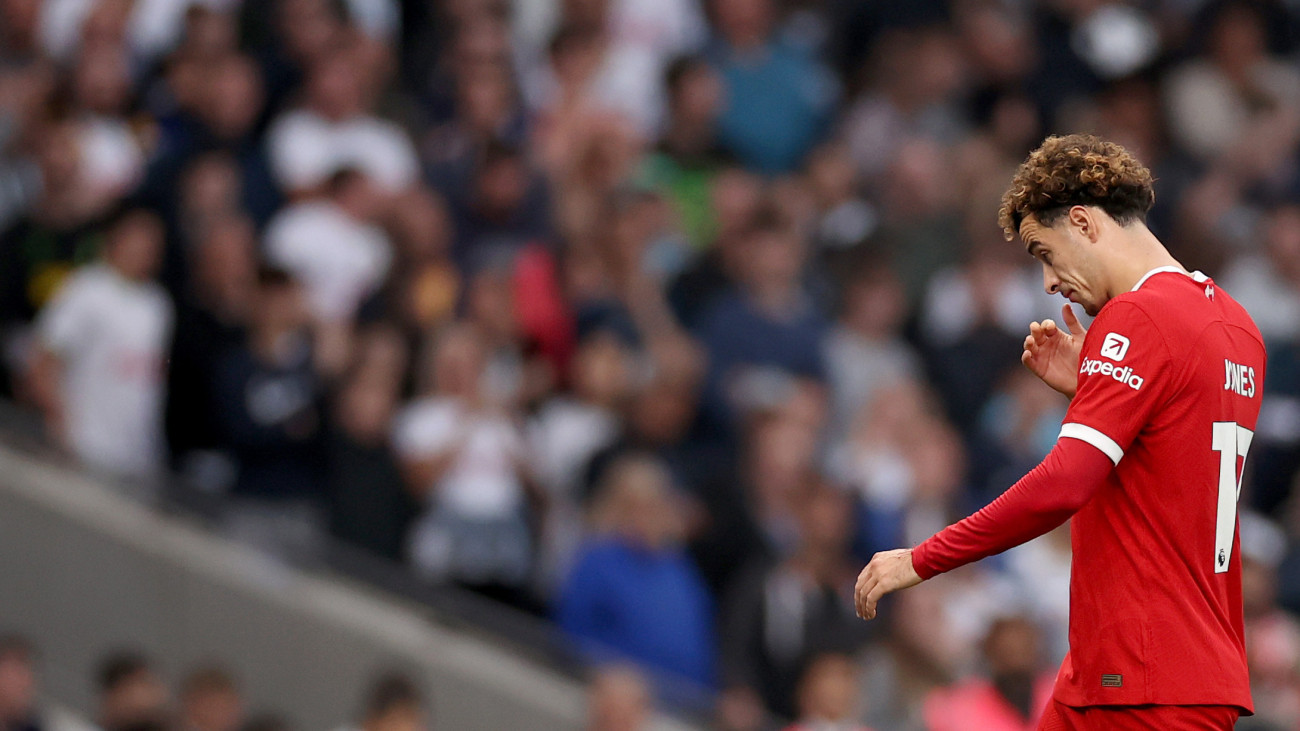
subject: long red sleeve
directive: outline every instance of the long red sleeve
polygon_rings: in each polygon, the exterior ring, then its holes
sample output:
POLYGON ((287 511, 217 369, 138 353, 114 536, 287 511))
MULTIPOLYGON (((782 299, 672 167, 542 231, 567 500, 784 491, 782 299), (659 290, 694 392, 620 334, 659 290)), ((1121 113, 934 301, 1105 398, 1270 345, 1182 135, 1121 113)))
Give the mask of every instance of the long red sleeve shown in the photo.
POLYGON ((1102 485, 1114 466, 1109 457, 1094 446, 1074 438, 1062 438, 1041 463, 985 508, 936 534, 915 548, 912 555, 913 566, 919 576, 925 579, 1011 548, 1044 534, 1061 524, 1088 502, 1102 485))

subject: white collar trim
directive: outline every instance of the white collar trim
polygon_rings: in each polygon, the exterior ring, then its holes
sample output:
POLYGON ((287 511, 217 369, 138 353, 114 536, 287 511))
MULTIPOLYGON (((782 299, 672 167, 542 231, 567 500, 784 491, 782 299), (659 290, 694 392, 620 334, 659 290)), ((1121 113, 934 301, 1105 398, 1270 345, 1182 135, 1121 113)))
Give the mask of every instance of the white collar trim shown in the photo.
POLYGON ((1187 272, 1180 267, 1174 266, 1166 266, 1153 269, 1142 276, 1130 291, 1136 291, 1151 277, 1157 274, 1167 272, 1173 272, 1183 274, 1190 277, 1197 282, 1203 282, 1208 280, 1208 277, 1200 271, 1187 272))

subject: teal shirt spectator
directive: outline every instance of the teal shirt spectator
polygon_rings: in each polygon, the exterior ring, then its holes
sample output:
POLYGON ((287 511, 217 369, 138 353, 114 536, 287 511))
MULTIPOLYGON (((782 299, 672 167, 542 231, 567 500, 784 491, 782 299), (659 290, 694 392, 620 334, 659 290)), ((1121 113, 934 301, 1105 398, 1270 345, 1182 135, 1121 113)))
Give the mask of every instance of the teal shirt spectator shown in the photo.
POLYGON ((718 121, 718 134, 721 144, 747 167, 761 173, 778 174, 798 169, 808 153, 825 135, 839 96, 838 83, 830 70, 804 49, 772 39, 760 49, 739 50, 719 40, 711 49, 708 55, 721 76, 725 90, 725 107, 718 121))

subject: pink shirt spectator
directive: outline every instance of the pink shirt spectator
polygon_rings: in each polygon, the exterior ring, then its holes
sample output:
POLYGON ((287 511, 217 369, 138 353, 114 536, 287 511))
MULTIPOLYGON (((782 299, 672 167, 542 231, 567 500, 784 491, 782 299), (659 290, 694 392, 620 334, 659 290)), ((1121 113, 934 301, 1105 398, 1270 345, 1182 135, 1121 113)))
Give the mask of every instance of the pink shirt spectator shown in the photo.
POLYGON ((966 729, 980 729, 984 731, 1033 731, 1038 728, 1038 722, 1051 697, 1054 683, 1054 673, 1043 673, 1035 683, 1031 717, 1027 719, 995 690, 993 684, 983 678, 977 678, 946 688, 937 689, 929 694, 924 703, 924 717, 929 731, 962 731, 966 729))

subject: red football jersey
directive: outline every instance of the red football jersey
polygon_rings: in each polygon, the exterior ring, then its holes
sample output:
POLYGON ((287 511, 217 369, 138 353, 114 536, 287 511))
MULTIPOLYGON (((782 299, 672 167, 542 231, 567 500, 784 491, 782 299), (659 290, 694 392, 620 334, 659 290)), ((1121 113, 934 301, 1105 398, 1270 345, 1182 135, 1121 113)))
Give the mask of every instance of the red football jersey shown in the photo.
POLYGON ((1232 705, 1253 712, 1245 654, 1237 512, 1241 475, 1260 407, 1265 370, 1265 350, 1260 333, 1245 310, 1204 275, 1165 267, 1148 274, 1132 291, 1114 298, 1103 307, 1083 340, 1077 392, 1062 427, 1061 437, 1083 440, 1105 453, 1116 464, 1102 488, 1073 517, 1069 651, 1056 682, 1055 698, 1068 706, 1161 704, 1232 705))

